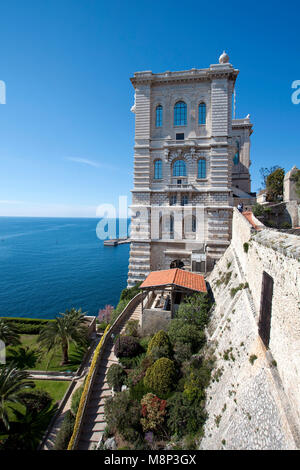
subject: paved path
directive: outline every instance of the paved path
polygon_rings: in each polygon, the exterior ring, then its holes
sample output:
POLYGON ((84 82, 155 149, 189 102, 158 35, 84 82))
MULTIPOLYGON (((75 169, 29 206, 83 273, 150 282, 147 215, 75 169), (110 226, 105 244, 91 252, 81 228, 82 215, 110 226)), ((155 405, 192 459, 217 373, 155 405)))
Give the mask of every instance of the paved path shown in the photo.
MULTIPOLYGON (((75 390, 80 387, 83 383, 86 376, 88 372, 95 349, 99 342, 101 338, 98 334, 94 343, 86 360, 84 367, 80 376, 74 377, 73 379, 76 383, 74 388, 70 396, 66 402, 63 408, 56 418, 46 439, 41 448, 43 450, 53 450, 55 439, 58 432, 62 424, 62 422, 65 416, 67 411, 70 410, 72 396, 75 390)), ((51 376, 52 381, 56 379, 51 376)), ((40 377, 44 379, 46 377, 40 377)))
MULTIPOLYGON (((104 406, 106 398, 112 396, 112 392, 107 383, 107 372, 110 366, 115 363, 119 362, 113 351, 113 341, 109 339, 98 367, 97 373, 91 390, 91 394, 85 410, 83 425, 80 434, 77 449, 80 450, 91 450, 95 449, 101 438, 106 425, 104 414, 104 406)), ((132 313, 121 322, 118 328, 114 333, 116 335, 124 332, 125 325, 128 320, 137 320, 141 321, 141 303, 139 303, 132 313)))

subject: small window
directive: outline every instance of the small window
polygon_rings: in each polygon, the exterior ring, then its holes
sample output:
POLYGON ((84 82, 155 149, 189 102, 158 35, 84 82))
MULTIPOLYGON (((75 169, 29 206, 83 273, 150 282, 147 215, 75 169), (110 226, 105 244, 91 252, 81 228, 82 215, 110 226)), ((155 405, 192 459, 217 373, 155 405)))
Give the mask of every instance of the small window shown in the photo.
POLYGON ((176 140, 184 140, 184 133, 176 133, 176 140))
POLYGON ((173 176, 177 177, 178 176, 186 176, 186 165, 184 161, 185 160, 176 160, 173 167, 173 176))
POLYGON ((206 161, 205 159, 202 159, 198 160, 198 178, 201 179, 205 179, 206 177, 206 161))
POLYGON ((239 142, 237 139, 236 144, 236 148, 237 150, 233 159, 233 161, 234 165, 235 165, 239 164, 240 158, 240 149, 239 142))
POLYGON ((181 101, 180 101, 176 103, 174 107, 174 125, 177 126, 186 125, 187 121, 187 106, 185 102, 181 101))
POLYGON ((188 204, 188 195, 182 195, 181 198, 181 205, 183 206, 188 204))
POLYGON ((156 127, 162 127, 163 117, 163 107, 160 105, 159 104, 156 108, 156 124, 155 122, 156 127))
POLYGON ((206 107, 205 103, 200 103, 199 106, 198 121, 199 125, 205 125, 206 123, 206 107))
POLYGON ((170 203, 171 207, 172 205, 176 205, 177 201, 177 196, 175 195, 171 195, 170 198, 170 203))
POLYGON ((162 161, 160 160, 156 160, 154 163, 154 178, 155 180, 160 179, 162 179, 162 161))

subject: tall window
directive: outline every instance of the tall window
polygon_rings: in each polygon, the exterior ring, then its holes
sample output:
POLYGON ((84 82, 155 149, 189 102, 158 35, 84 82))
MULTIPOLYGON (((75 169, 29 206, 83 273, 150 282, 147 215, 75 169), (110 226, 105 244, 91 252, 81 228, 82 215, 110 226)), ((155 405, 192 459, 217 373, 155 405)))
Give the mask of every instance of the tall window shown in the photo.
POLYGON ((176 195, 171 195, 170 198, 170 205, 176 205, 177 201, 177 195, 175 194, 176 195))
POLYGON ((176 103, 174 107, 174 125, 177 126, 186 125, 187 123, 187 106, 185 102, 181 101, 180 101, 176 103))
POLYGON ((172 214, 170 217, 170 238, 174 238, 174 217, 172 214))
POLYGON ((162 179, 162 161, 160 160, 156 160, 154 163, 154 179, 162 179))
POLYGON ((204 103, 200 103, 199 106, 198 118, 198 122, 200 125, 205 124, 206 124, 206 104, 204 103))
POLYGON ((206 160, 204 159, 199 159, 198 162, 198 178, 201 179, 206 178, 206 160))
POLYGON ((182 195, 181 198, 181 205, 183 206, 188 204, 188 195, 182 195))
POLYGON ((196 232, 196 217, 194 214, 192 217, 192 232, 196 232))
POLYGON ((240 147, 238 139, 236 142, 236 146, 237 150, 233 159, 233 161, 234 165, 235 165, 239 164, 240 158, 240 147))
POLYGON ((163 118, 163 107, 160 105, 159 104, 156 108, 156 127, 160 127, 162 126, 163 118))
POLYGON ((186 176, 186 165, 184 161, 185 160, 176 160, 173 166, 173 176, 177 177, 178 176, 186 176))

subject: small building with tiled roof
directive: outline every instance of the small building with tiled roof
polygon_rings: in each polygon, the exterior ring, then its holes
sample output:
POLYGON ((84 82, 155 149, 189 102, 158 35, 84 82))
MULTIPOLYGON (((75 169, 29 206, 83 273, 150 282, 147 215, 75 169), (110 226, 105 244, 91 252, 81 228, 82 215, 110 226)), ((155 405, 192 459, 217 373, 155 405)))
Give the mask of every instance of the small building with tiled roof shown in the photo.
POLYGON ((144 334, 149 334, 160 329, 166 329, 169 321, 174 315, 183 299, 187 296, 197 293, 207 293, 207 288, 205 280, 202 275, 187 271, 179 268, 164 270, 152 271, 139 287, 144 293, 144 297, 142 309, 142 329, 144 334))

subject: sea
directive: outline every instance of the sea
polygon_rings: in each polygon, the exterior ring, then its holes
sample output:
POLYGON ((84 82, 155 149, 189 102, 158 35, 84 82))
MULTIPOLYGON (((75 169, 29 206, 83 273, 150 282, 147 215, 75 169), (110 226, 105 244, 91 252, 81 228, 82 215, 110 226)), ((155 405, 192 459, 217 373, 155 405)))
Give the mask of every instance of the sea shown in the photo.
POLYGON ((127 279, 129 254, 129 244, 125 244, 114 247, 104 246, 103 241, 97 237, 96 230, 99 219, 75 218, 56 218, 0 217, 0 316, 41 318, 50 319, 54 318, 60 313, 73 307, 80 308, 89 315, 97 315, 99 311, 107 305, 117 306, 121 290, 125 288, 127 279))

